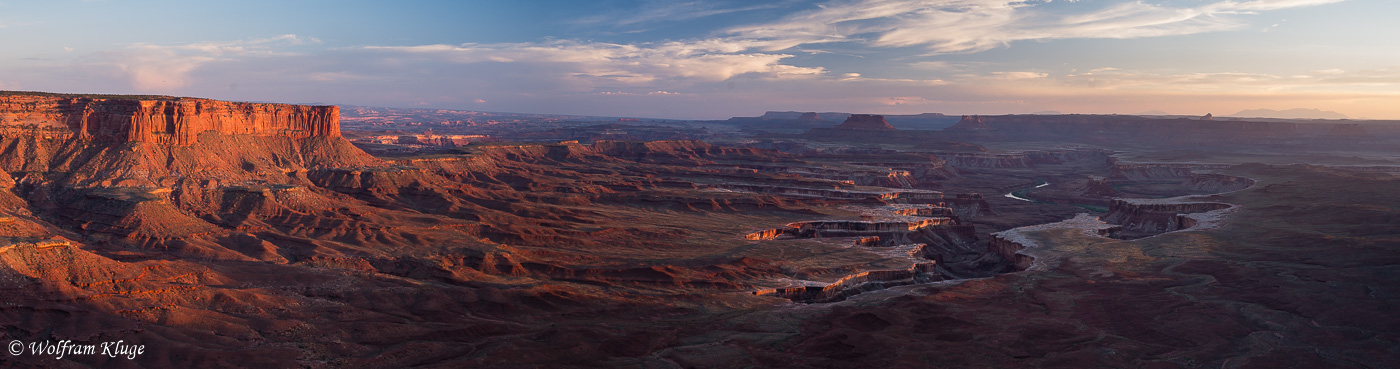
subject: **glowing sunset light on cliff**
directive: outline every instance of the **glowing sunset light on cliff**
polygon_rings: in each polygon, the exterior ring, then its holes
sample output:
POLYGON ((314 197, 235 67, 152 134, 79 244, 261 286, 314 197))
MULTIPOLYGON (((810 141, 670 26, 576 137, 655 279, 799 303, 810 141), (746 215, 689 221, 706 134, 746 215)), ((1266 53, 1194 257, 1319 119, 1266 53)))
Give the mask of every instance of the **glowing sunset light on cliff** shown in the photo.
POLYGON ((0 325, 5 347, 0 367, 633 368, 1400 368, 1400 272, 1400 25, 1398 0, 595 0, 344 1, 0 0, 0 325))
POLYGON ((439 2, 389 5, 330 2, 197 4, 174 2, 137 6, 116 2, 0 3, 0 43, 8 52, 0 61, 0 89, 181 95, 238 100, 433 107, 499 111, 714 119, 782 110, 890 113, 1006 114, 1031 112, 1229 114, 1249 109, 1321 109, 1355 118, 1400 119, 1400 48, 1400 27, 1386 17, 1400 12, 1400 3, 1376 0, 1324 0, 1184 1, 804 0, 754 3, 745 1, 487 2, 439 2))

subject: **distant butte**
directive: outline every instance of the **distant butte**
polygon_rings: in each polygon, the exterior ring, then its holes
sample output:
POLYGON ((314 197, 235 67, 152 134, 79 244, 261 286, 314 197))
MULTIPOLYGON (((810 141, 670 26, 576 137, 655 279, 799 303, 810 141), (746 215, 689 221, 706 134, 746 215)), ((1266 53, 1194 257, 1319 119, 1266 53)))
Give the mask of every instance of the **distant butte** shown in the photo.
POLYGON ((852 130, 879 130, 892 131, 897 130, 886 121, 883 115, 858 114, 854 114, 849 117, 841 124, 835 127, 835 129, 852 130))
POLYGON ((987 125, 981 116, 973 115, 964 115, 958 123, 944 130, 951 132, 980 132, 993 131, 994 129, 987 125))

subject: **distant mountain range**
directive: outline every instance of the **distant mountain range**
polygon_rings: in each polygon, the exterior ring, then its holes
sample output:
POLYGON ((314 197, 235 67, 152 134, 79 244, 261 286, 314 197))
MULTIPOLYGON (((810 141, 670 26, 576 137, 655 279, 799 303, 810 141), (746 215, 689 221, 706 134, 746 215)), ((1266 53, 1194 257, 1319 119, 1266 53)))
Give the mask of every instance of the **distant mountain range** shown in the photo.
POLYGON ((1286 110, 1258 109, 1244 110, 1228 116, 1238 117, 1277 118, 1288 119, 1347 119, 1347 116, 1333 111, 1325 111, 1318 109, 1295 108, 1286 110))

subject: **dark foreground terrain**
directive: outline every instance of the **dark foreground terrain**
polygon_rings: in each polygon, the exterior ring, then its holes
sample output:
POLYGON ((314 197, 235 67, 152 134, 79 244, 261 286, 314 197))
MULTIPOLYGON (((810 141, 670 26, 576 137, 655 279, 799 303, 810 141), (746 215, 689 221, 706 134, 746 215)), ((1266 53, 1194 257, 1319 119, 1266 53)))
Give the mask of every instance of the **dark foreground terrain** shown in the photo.
POLYGON ((1165 368, 1392 367, 1400 365, 1400 305, 1400 158, 1391 126, 1347 122, 1261 123, 1090 116, 909 117, 892 123, 936 125, 944 130, 900 130, 877 116, 852 115, 837 123, 806 116, 633 126, 553 123, 515 135, 496 125, 488 144, 441 137, 405 144, 351 142, 343 138, 336 107, 240 103, 156 96, 124 97, 9 93, 0 97, 0 318, 5 342, 21 348, 0 356, 0 365, 24 367, 837 367, 1126 367, 1165 368), (139 355, 51 354, 30 348, 63 341, 82 346, 115 342, 142 347, 139 355), (639 132, 678 139, 660 141, 605 140, 639 132))

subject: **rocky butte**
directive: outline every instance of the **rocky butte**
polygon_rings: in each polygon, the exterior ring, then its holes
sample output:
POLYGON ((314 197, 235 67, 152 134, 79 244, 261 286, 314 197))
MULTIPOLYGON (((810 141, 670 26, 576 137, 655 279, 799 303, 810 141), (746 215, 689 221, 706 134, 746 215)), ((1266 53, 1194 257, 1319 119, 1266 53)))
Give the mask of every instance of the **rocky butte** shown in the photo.
POLYGON ((159 96, 116 96, 110 97, 54 94, 0 93, 0 134, 7 136, 34 136, 63 139, 73 136, 99 142, 143 142, 187 146, 195 142, 199 134, 210 131, 229 134, 290 137, 295 139, 311 137, 339 137, 339 107, 218 101, 206 99, 159 96))
POLYGON ((850 130, 874 130, 893 131, 897 129, 890 125, 882 115, 860 114, 853 114, 841 124, 835 127, 835 129, 850 130))

